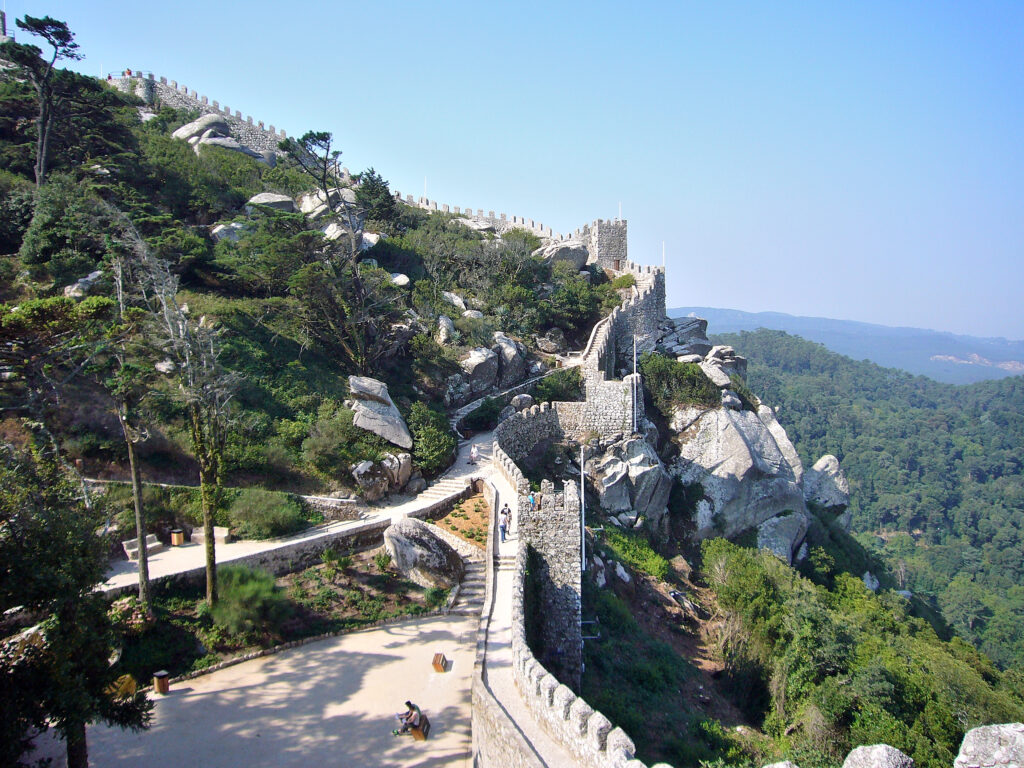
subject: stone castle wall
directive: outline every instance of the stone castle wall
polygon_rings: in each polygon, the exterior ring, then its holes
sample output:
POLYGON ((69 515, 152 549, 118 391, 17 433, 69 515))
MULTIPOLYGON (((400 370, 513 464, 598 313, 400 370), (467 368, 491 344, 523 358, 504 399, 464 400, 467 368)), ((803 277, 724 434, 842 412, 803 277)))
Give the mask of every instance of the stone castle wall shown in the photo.
POLYGON ((112 86, 123 92, 134 94, 150 105, 158 103, 178 109, 196 110, 202 114, 218 114, 225 118, 231 129, 231 135, 240 143, 258 152, 277 151, 278 142, 288 137, 284 130, 278 131, 274 125, 265 126, 264 122, 255 120, 250 116, 243 117, 241 111, 233 111, 226 105, 222 107, 217 100, 211 101, 208 97, 164 77, 157 78, 152 74, 133 73, 130 77, 124 72, 110 81, 112 86))

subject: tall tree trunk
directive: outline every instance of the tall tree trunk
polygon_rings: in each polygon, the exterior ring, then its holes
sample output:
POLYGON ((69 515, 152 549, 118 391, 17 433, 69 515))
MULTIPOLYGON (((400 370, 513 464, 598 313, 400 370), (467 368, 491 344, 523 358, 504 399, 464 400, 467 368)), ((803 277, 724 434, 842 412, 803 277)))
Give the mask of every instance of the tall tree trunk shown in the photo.
POLYGON ((47 164, 50 138, 51 114, 49 107, 40 94, 40 111, 36 121, 37 127, 37 144, 34 170, 37 188, 41 187, 45 181, 47 170, 47 164))
POLYGON ((88 753, 86 737, 86 725, 83 721, 65 725, 64 734, 66 744, 67 764, 68 768, 89 768, 88 761, 88 753))
POLYGON ((200 457, 200 486, 205 546, 206 576, 206 599, 208 604, 212 606, 217 600, 217 583, 214 530, 213 522, 214 492, 210 477, 204 465, 204 461, 200 457))
POLYGON ((150 598, 148 560, 140 472, 135 453, 135 445, 130 436, 126 420, 122 417, 122 426, 125 436, 130 468, 135 516, 135 522, 138 545, 139 600, 148 615, 151 611, 150 598))

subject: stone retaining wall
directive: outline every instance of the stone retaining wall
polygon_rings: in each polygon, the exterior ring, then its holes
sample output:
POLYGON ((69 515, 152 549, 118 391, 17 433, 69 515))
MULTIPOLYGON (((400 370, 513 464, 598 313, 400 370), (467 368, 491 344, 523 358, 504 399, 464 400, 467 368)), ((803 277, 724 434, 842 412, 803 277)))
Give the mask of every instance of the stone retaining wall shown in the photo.
MULTIPOLYGON (((389 516, 361 521, 326 535, 316 535, 308 531, 283 540, 280 546, 227 560, 217 562, 218 568, 227 565, 242 565, 267 571, 277 576, 307 568, 320 562, 323 551, 328 548, 336 548, 348 552, 360 551, 382 545, 384 531, 391 523, 389 516)), ((205 564, 186 571, 151 579, 151 586, 158 587, 205 585, 205 564)), ((410 515, 419 518, 432 518, 439 517, 456 503, 474 494, 471 485, 462 491, 440 500, 410 515)), ((107 588, 101 590, 106 596, 112 599, 138 591, 137 583, 107 588)))

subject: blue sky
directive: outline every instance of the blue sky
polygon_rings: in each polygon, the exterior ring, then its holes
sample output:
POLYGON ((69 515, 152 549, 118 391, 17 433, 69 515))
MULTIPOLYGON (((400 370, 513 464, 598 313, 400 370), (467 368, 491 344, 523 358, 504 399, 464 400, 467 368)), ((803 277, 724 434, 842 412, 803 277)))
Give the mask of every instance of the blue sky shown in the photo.
POLYGON ((662 241, 667 249, 669 306, 702 305, 840 318, 1024 339, 1024 2, 764 3, 464 3, 334 2, 296 6, 252 0, 241 6, 210 2, 132 3, 74 0, 40 3, 8 2, 7 17, 47 14, 68 22, 87 57, 78 68, 92 74, 129 67, 166 76, 296 135, 310 129, 333 131, 352 171, 373 166, 398 189, 439 201, 533 217, 562 232, 621 211, 628 224, 632 259, 660 264, 662 241))

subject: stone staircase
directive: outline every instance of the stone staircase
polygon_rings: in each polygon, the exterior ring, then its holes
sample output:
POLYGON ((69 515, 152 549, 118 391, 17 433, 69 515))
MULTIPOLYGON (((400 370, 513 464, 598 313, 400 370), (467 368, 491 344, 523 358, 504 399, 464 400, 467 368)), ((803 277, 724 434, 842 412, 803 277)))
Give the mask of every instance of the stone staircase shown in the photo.
POLYGON ((497 571, 509 571, 513 569, 515 565, 516 557, 515 555, 497 555, 494 559, 495 566, 497 571))
POLYGON ((457 597, 448 614, 472 616, 479 616, 482 609, 485 592, 486 567, 484 561, 471 561, 466 563, 465 575, 461 583, 457 597))
POLYGON ((438 481, 429 487, 417 496, 417 500, 421 500, 427 504, 457 495, 463 491, 469 484, 469 479, 464 478, 443 478, 438 481))

